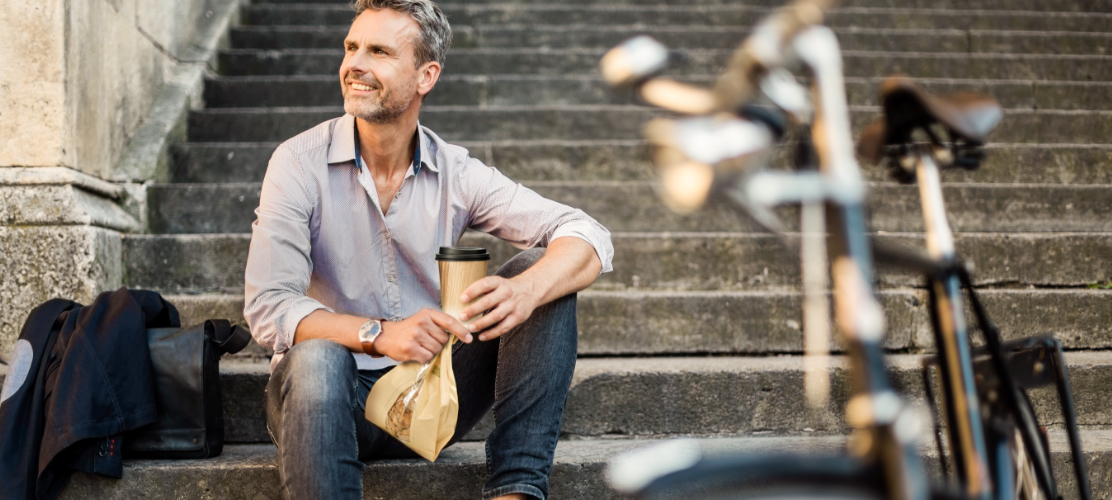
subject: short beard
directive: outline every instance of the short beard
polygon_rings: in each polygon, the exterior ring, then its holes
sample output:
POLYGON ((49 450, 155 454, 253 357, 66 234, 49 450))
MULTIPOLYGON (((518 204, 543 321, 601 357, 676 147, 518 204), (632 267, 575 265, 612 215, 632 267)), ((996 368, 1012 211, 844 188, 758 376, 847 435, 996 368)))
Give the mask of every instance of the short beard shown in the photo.
POLYGON ((413 100, 406 98, 413 94, 416 86, 415 82, 396 92, 389 91, 377 81, 372 79, 370 82, 360 81, 379 89, 380 94, 378 100, 370 97, 353 98, 345 92, 344 99, 344 108, 345 112, 370 123, 379 124, 390 123, 395 121, 408 110, 413 100))

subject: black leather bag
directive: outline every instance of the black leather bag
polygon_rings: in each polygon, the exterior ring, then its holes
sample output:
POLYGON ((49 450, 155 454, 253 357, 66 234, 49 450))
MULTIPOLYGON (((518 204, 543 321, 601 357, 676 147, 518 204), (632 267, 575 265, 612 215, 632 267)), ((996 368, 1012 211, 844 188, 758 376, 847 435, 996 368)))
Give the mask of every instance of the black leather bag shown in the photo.
POLYGON ((249 343, 250 335, 247 330, 226 320, 208 320, 202 324, 184 328, 160 328, 147 330, 150 353, 154 374, 158 415, 157 422, 128 433, 124 440, 124 457, 145 458, 207 458, 221 455, 224 441, 224 424, 222 398, 219 374, 219 359, 223 353, 237 353, 249 343))

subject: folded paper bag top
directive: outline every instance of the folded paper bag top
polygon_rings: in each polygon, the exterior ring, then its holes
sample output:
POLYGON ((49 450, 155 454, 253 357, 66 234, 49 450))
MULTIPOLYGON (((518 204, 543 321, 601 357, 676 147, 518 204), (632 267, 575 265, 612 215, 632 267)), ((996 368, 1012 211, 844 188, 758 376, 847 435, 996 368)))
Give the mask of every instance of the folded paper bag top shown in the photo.
MULTIPOLYGON (((453 436, 458 417, 458 397, 451 356, 454 337, 431 362, 423 365, 415 362, 406 362, 394 368, 376 382, 368 396, 365 415, 367 419, 428 460, 434 461, 453 436)), ((459 299, 465 289, 477 280, 486 276, 486 267, 491 255, 483 248, 461 247, 441 247, 436 257, 440 272, 442 308, 444 312, 456 316, 465 306, 459 299)))

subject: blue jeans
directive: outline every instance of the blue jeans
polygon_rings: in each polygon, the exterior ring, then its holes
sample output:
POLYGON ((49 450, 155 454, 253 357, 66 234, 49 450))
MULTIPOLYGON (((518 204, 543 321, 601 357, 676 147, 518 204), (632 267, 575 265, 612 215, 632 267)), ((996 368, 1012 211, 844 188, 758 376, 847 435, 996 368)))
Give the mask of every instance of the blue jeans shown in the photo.
MULTIPOLYGON (((488 479, 482 491, 483 500, 518 492, 543 500, 548 494, 548 480, 577 354, 576 297, 572 294, 537 308, 528 320, 496 340, 454 345, 452 357, 460 404, 456 431, 448 447, 471 430, 493 406, 496 425, 486 442, 488 479)), ((325 340, 309 340, 295 345, 273 371, 266 390, 268 431, 278 448, 281 487, 286 499, 362 499, 363 461, 379 458, 414 458, 418 455, 365 419, 363 405, 372 385, 389 370, 358 371, 350 352, 338 343, 325 340)), ((526 269, 544 254, 540 248, 519 253, 496 272, 502 277, 513 277, 526 269)))

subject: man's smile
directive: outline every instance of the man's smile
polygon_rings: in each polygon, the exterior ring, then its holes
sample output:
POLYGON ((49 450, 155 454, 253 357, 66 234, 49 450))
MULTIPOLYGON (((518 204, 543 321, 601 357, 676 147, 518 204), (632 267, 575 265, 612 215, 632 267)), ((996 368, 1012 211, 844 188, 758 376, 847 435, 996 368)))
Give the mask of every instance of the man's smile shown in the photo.
POLYGON ((369 92, 377 88, 367 84, 353 81, 350 84, 351 89, 362 92, 369 92))

